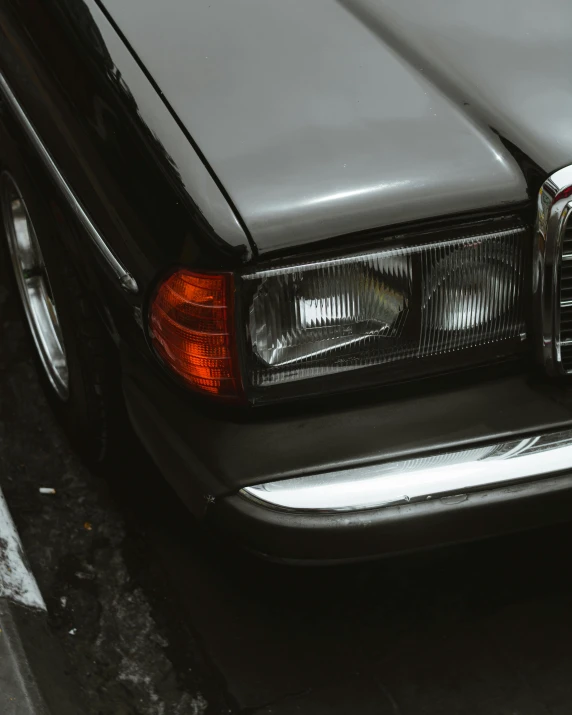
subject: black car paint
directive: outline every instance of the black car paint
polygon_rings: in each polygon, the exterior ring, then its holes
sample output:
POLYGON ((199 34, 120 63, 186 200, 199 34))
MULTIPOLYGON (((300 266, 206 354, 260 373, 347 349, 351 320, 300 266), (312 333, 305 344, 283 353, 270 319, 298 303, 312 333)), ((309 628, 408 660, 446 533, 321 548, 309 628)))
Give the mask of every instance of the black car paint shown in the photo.
MULTIPOLYGON (((208 504, 254 482, 342 466, 356 460, 386 459, 414 448, 428 450, 568 423, 572 396, 566 390, 556 394, 519 365, 516 375, 483 380, 481 373, 432 385, 372 390, 364 407, 362 397, 252 415, 240 410, 214 407, 188 392, 165 373, 150 350, 141 319, 158 277, 180 263, 204 270, 231 270, 241 268, 256 253, 246 234, 242 245, 230 245, 217 236, 187 192, 175 156, 166 154, 161 140, 163 121, 147 119, 145 108, 151 97, 156 102, 156 89, 141 67, 136 83, 126 86, 119 60, 111 55, 103 37, 115 31, 93 0, 4 0, 0 5, 0 68, 64 175, 117 257, 135 278, 140 288, 136 295, 126 294, 80 229, 59 234, 91 291, 118 347, 128 411, 146 447, 196 515, 204 514, 208 504), (492 410, 495 394, 504 401, 492 410)), ((0 149, 4 166, 21 160, 31 181, 48 199, 54 225, 70 213, 5 104, 1 108, 3 134, 0 149)), ((258 532, 249 520, 236 517, 235 529, 258 532)), ((213 514, 232 510, 232 499, 213 514)), ((173 121, 169 108, 164 104, 164 120, 173 121)), ((417 529, 418 546, 424 542, 423 529, 417 529)), ((191 139, 180 130, 181 147, 191 139)), ((324 535, 330 534, 330 526, 324 522, 324 535)), ((300 542, 297 556, 305 549, 300 542)))
MULTIPOLYGON (((170 145, 177 141, 185 151, 190 141, 184 130, 172 131, 173 118, 165 104, 157 100, 157 90, 127 52, 111 54, 112 46, 124 50, 123 42, 94 2, 20 0, 0 3, 0 67, 22 107, 84 208, 115 255, 135 278, 140 290, 136 296, 124 296, 104 262, 87 240, 63 239, 77 267, 97 298, 101 313, 117 343, 150 356, 142 320, 151 292, 161 276, 182 263, 203 270, 230 270, 243 264, 253 252, 246 235, 243 244, 228 244, 215 233, 186 190, 185 181, 173 156, 167 153, 161 140, 162 132, 170 130, 170 145), (121 62, 129 59, 131 85, 127 87, 121 62), (145 111, 151 102, 155 112, 145 111)), ((11 127, 18 146, 31 149, 7 107, 3 108, 3 124, 11 127)), ((34 169, 29 171, 37 185, 50 183, 31 151, 27 152, 34 169)), ((56 189, 53 193, 55 202, 61 199, 56 189)), ((172 377, 163 370, 167 382, 172 377)))
POLYGON ((264 509, 235 495, 221 500, 209 521, 219 529, 239 538, 249 550, 272 561, 300 564, 302 554, 305 565, 316 564, 353 562, 482 538, 568 520, 572 503, 572 476, 569 474, 533 483, 495 489, 485 493, 470 493, 455 497, 414 504, 361 511, 352 515, 351 520, 344 512, 323 514, 292 514, 275 510, 264 509))
MULTIPOLYGON (((220 269, 236 267, 249 254, 249 245, 230 246, 216 236, 186 191, 175 160, 165 152, 161 140, 163 122, 160 117, 147 124, 145 110, 147 98, 156 96, 156 90, 141 70, 137 85, 126 86, 122 72, 103 40, 103 33, 112 31, 108 24, 100 28, 86 3, 67 0, 63 2, 23 0, 19 2, 5 2, 0 6, 1 54, 2 69, 17 97, 65 176, 116 255, 129 266, 144 294, 156 277, 157 267, 191 261, 202 268, 220 269)), ((181 130, 180 143, 188 143, 188 138, 181 130)), ((165 119, 170 111, 164 105, 165 119)))

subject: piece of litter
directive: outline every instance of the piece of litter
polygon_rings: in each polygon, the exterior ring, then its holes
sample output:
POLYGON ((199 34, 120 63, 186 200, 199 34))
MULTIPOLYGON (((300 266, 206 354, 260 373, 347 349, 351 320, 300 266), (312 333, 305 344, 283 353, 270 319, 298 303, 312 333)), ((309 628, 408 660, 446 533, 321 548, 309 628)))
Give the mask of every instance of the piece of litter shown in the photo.
POLYGON ((56 490, 53 488, 42 487, 38 489, 41 494, 49 494, 51 495, 56 494, 56 490))
POLYGON ((84 524, 84 529, 88 531, 91 531, 92 529, 93 528, 91 523, 87 521, 84 524))
POLYGON ((79 571, 75 573, 75 575, 78 579, 85 580, 94 580, 95 576, 96 575, 79 571))
POLYGON ((77 632, 77 628, 73 628, 69 631, 69 635, 75 635, 77 632))
POLYGON ((67 604, 67 597, 63 596, 60 599, 60 603, 63 609, 64 608, 65 608, 67 604))

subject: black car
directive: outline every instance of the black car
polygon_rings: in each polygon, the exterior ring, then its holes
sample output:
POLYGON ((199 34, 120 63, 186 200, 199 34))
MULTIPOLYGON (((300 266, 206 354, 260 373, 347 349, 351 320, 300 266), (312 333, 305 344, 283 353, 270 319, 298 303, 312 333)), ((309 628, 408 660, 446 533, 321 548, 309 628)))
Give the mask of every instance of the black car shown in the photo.
POLYGON ((142 445, 197 518, 269 558, 305 562, 355 559, 491 534, 569 516, 572 455, 572 400, 566 376, 572 369, 572 143, 560 71, 569 39, 556 33, 539 58, 534 52, 536 13, 522 13, 519 20, 464 1, 452 19, 447 4, 361 0, 271 3, 264 0, 193 3, 180 0, 0 0, 0 197, 7 247, 48 395, 79 450, 90 460, 105 460, 122 433, 116 422, 123 402, 142 445), (535 82, 521 69, 534 56, 535 82))

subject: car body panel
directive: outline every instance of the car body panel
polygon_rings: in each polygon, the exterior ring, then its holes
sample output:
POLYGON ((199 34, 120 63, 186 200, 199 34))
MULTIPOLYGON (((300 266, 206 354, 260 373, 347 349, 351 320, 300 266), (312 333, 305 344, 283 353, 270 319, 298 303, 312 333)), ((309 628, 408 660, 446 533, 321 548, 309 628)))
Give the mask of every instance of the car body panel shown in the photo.
POLYGON ((456 101, 483 122, 492 127, 546 172, 551 173, 572 162, 572 132, 570 124, 572 113, 572 82, 570 78, 572 5, 568 0, 550 0, 540 3, 529 0, 478 0, 433 0, 429 3, 423 0, 339 0, 352 12, 381 36, 386 37, 397 50, 456 101))
POLYGON ((85 0, 91 19, 96 25, 106 50, 125 89, 132 97, 136 107, 137 114, 163 149, 168 160, 181 183, 180 189, 198 206, 202 214, 217 236, 228 245, 245 251, 245 256, 250 256, 250 248, 247 236, 237 214, 229 203, 216 177, 210 170, 204 159, 162 99, 159 92, 152 86, 148 78, 113 27, 93 0, 85 0))
POLYGON ((352 513, 302 514, 267 509, 238 495, 221 499, 208 516, 207 522, 226 532, 231 540, 238 540, 253 552, 269 560, 301 565, 352 562, 489 537, 569 520, 572 506, 572 472, 549 476, 540 480, 464 494, 456 500, 438 499, 398 506, 391 506, 352 513))
MULTIPOLYGON (((417 61, 405 15, 380 16, 385 4, 326 2, 268 4, 258 0, 204 4, 116 0, 105 11, 98 0, 0 0, 0 71, 67 182, 114 255, 133 276, 140 291, 127 294, 85 233, 64 231, 66 203, 10 105, 1 103, 1 163, 24 173, 34 188, 31 212, 43 209, 54 238, 63 243, 115 340, 125 400, 133 426, 154 460, 196 515, 226 519, 234 534, 248 529, 251 548, 285 558, 353 558, 393 549, 388 522, 398 522, 404 511, 373 515, 360 513, 297 525, 281 515, 255 513, 236 493, 244 486, 491 442, 516 434, 524 436, 571 424, 571 390, 534 372, 531 354, 504 364, 413 381, 358 390, 346 377, 346 395, 318 395, 315 381, 302 401, 258 407, 217 404, 190 392, 155 358, 145 331, 145 312, 160 277, 179 264, 200 271, 234 271, 278 251, 312 251, 326 238, 336 252, 395 235, 390 225, 398 223, 401 241, 420 233, 419 221, 441 216, 440 229, 520 211, 527 226, 532 222, 534 186, 524 168, 527 153, 510 146, 517 134, 502 139, 490 128, 484 101, 466 106, 452 76, 417 61)), ((440 519, 464 514, 447 504, 446 514, 426 505, 432 515, 414 522, 415 547, 440 539, 440 519)), ((541 176, 558 157, 558 138, 548 138, 533 156, 541 176)), ((514 523, 499 506, 497 516, 504 529, 514 523)), ((487 530, 479 508, 474 533, 487 530)), ((397 527, 409 547, 407 521, 397 527)))
POLYGON ((144 363, 126 359, 123 366, 125 395, 135 429, 152 455, 169 443, 169 455, 164 455, 163 464, 173 464, 173 481, 189 481, 183 464, 203 486, 203 491, 217 497, 251 485, 390 461, 406 459, 408 455, 467 449, 468 445, 493 443, 514 436, 563 428, 570 422, 572 410, 572 390, 538 379, 533 381, 519 363, 505 365, 503 374, 496 368, 462 376, 445 376, 440 379, 389 387, 370 388, 366 393, 317 399, 313 404, 290 405, 288 409, 257 408, 246 413, 239 411, 211 412, 184 402, 183 396, 152 375, 144 363))
MULTIPOLYGON (((135 278, 142 291, 133 301, 140 304, 148 288, 156 281, 158 272, 174 264, 191 261, 209 268, 232 267, 242 264, 253 253, 248 238, 215 179, 144 73, 97 6, 91 2, 40 2, 29 0, 17 4, 8 1, 0 5, 0 64, 8 84, 61 172, 116 257, 135 278), (201 201, 200 209, 194 197, 201 201)), ((89 273, 101 256, 72 245, 78 262, 89 273)))
POLYGON ((527 199, 526 183, 516 161, 491 129, 476 120, 382 38, 340 4, 329 0, 291 0, 279 4, 258 0, 220 0, 216 3, 140 0, 134 13, 132 0, 117 0, 105 6, 200 148, 228 192, 251 233, 260 255, 372 228, 498 206, 527 199))

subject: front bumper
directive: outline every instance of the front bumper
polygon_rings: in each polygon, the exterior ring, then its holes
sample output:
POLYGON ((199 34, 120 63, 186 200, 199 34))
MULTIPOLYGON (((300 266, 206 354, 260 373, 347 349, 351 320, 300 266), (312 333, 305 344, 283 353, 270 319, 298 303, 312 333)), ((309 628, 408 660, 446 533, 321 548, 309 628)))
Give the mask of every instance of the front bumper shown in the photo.
POLYGON ((520 439, 404 460, 274 482, 245 488, 219 505, 217 518, 226 529, 233 529, 251 549, 281 560, 315 562, 358 559, 488 536, 568 518, 572 515, 572 429, 520 439))
POLYGON ((148 363, 123 357, 124 394, 134 428, 152 458, 196 516, 230 534, 234 542, 241 542, 250 550, 276 559, 301 562, 351 560, 491 535, 570 518, 572 514, 572 384, 555 382, 509 365, 504 374, 476 374, 374 392, 362 397, 273 412, 254 410, 246 415, 221 409, 211 411, 165 379, 148 363))

